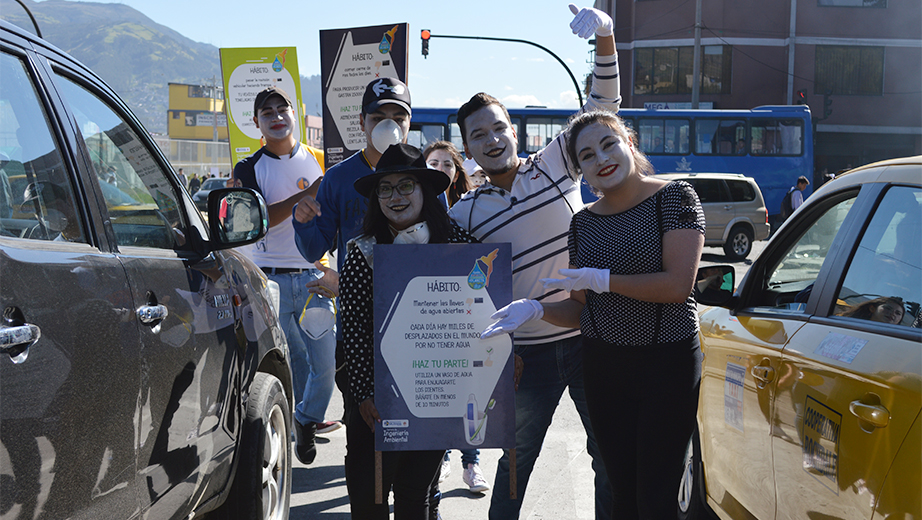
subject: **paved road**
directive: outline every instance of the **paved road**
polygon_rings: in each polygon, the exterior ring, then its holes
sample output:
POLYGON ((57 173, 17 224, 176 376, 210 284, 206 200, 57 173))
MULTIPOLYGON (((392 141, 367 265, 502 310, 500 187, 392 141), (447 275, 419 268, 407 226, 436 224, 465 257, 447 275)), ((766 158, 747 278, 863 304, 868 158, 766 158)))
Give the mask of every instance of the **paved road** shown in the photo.
MULTIPOLYGON (((552 519, 589 520, 594 518, 592 473, 586 447, 586 437, 572 402, 565 393, 560 403, 527 490, 520 518, 524 520, 552 519)), ((318 439, 318 457, 309 467, 294 461, 290 520, 348 520, 350 516, 343 467, 345 451, 345 428, 318 439)), ((452 474, 442 485, 443 498, 440 509, 444 520, 463 519, 486 519, 489 507, 490 493, 471 494, 461 480, 460 453, 454 451, 452 455, 452 474)), ((741 262, 729 262, 720 248, 705 248, 701 265, 730 264, 735 267, 737 284, 767 242, 757 242, 749 259, 741 262)), ((488 480, 493 482, 497 462, 501 454, 500 449, 481 450, 481 465, 488 480)), ((332 419, 342 415, 342 401, 339 391, 335 391, 327 416, 332 419)))

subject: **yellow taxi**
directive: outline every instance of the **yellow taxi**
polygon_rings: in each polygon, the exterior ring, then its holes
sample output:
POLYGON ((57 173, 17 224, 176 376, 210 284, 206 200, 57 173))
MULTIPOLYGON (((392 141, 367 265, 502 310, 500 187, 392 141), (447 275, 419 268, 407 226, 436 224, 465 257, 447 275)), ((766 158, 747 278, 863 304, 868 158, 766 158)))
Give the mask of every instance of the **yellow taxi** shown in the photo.
POLYGON ((922 325, 922 156, 878 162, 851 171, 823 185, 789 218, 761 253, 733 294, 732 266, 701 267, 696 289, 700 310, 701 343, 704 354, 696 434, 690 443, 679 498, 680 517, 687 519, 717 516, 727 519, 922 519, 922 325))

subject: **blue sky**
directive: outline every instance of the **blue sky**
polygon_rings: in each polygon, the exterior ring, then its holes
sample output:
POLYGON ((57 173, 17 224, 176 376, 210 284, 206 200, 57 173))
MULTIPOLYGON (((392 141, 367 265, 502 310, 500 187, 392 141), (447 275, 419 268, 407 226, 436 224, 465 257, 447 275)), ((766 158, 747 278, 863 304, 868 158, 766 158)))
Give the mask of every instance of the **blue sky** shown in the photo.
POLYGON ((537 48, 525 44, 432 38, 428 60, 421 57, 420 29, 429 29, 434 34, 498 37, 529 40, 548 48, 562 59, 580 82, 590 68, 588 64, 590 45, 570 32, 569 23, 572 19, 567 2, 545 0, 518 2, 505 0, 425 1, 388 2, 365 0, 277 0, 264 3, 238 0, 98 0, 107 3, 121 3, 131 6, 157 22, 173 29, 193 40, 222 47, 296 46, 301 75, 320 74, 319 30, 409 22, 409 82, 415 106, 457 107, 477 92, 484 91, 498 97, 510 107, 533 105, 576 108, 578 103, 572 81, 562 66, 551 56, 537 48))

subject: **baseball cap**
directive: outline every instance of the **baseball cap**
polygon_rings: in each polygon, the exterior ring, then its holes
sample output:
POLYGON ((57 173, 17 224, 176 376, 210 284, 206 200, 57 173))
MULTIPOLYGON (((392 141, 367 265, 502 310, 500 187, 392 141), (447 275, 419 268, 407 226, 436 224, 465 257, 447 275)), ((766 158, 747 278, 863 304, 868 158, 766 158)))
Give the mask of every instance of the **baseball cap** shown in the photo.
POLYGON ((254 114, 260 110, 269 98, 273 95, 277 95, 283 98, 289 106, 293 106, 290 98, 286 92, 280 88, 276 87, 267 87, 256 95, 254 103, 254 114))
POLYGON ((409 89, 404 83, 395 78, 386 77, 374 80, 367 85, 363 98, 362 104, 365 113, 370 113, 374 112, 381 106, 387 104, 395 104, 405 109, 411 115, 411 101, 409 89))

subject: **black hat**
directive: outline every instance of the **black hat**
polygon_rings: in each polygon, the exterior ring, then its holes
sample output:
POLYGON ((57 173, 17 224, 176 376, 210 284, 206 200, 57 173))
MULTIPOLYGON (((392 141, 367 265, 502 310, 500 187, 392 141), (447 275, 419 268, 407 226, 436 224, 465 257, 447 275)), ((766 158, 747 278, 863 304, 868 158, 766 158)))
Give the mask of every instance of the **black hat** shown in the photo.
POLYGON ((286 92, 280 88, 276 87, 267 87, 256 95, 254 103, 254 116, 258 112, 272 95, 277 95, 284 99, 289 106, 293 106, 290 98, 286 92))
POLYGON ((450 183, 448 176, 439 170, 432 169, 428 167, 421 153, 415 146, 399 143, 391 146, 383 153, 374 172, 358 179, 354 183, 355 189, 363 196, 370 198, 381 178, 396 173, 406 173, 415 175, 420 183, 427 183, 436 193, 440 193, 447 189, 450 183))
POLYGON ((368 84, 363 97, 362 106, 366 114, 375 112, 381 106, 385 104, 395 104, 405 109, 411 115, 411 101, 409 89, 404 83, 395 78, 386 77, 377 79, 368 84))

